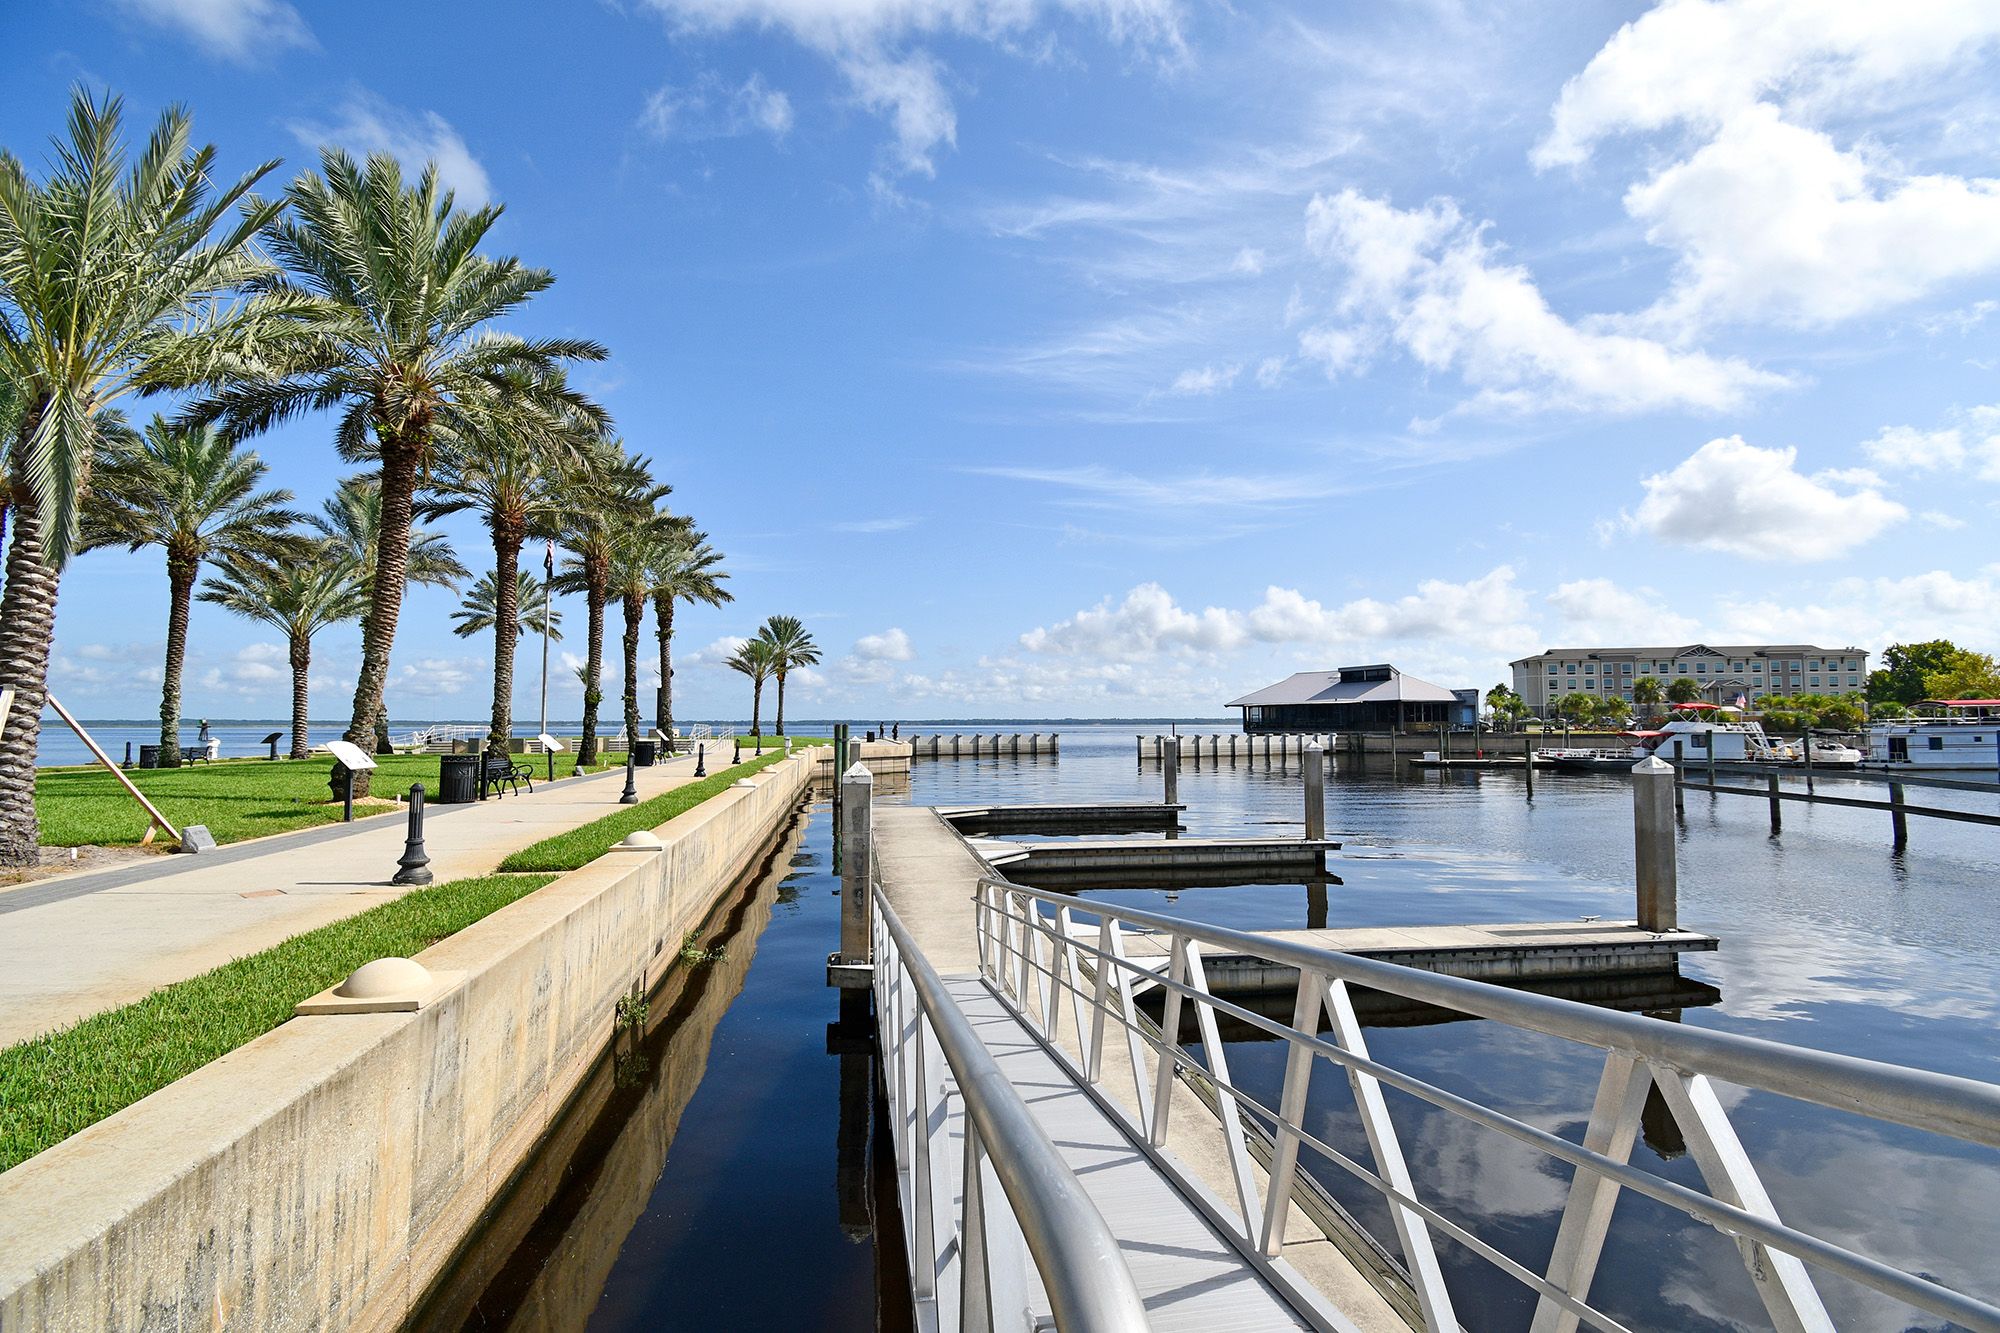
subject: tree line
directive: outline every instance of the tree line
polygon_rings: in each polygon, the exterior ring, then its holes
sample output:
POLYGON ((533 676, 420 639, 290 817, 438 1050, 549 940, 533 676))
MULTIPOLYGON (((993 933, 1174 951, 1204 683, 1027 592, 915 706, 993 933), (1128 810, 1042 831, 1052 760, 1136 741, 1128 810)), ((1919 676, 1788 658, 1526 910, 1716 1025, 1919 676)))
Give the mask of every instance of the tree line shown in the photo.
MULTIPOLYGON (((35 863, 34 769, 61 578, 72 556, 111 546, 164 551, 168 578, 167 656, 160 711, 163 763, 178 763, 180 692, 192 603, 208 602, 284 634, 292 676, 292 755, 304 756, 312 638, 329 624, 359 620, 363 646, 345 739, 368 748, 386 728, 384 697, 403 598, 411 583, 453 586, 470 573, 426 520, 475 513, 491 538, 491 563, 454 619, 456 633, 495 635, 489 748, 505 752, 511 732, 515 644, 558 620, 520 557, 539 541, 556 590, 583 594, 588 615, 580 763, 596 761, 606 611, 615 600, 622 617, 624 729, 639 737, 638 654, 645 610, 654 611, 660 681, 653 725, 672 735, 671 644, 676 607, 732 601, 721 556, 690 516, 673 512, 649 459, 627 447, 606 409, 569 383, 569 369, 608 355, 591 339, 526 337, 498 326, 555 281, 550 271, 481 250, 502 207, 461 208, 430 163, 413 179, 387 154, 360 161, 335 148, 269 198, 256 192, 278 160, 219 181, 214 145, 196 145, 187 111, 170 107, 136 151, 126 143, 120 99, 77 91, 39 179, 0 149, 0 542, 7 552, 0 604, 0 680, 16 688, 16 708, 0 737, 0 866, 35 863), (244 442, 282 423, 331 412, 337 456, 358 469, 313 516, 295 509, 291 491, 265 487, 266 464, 244 442), (121 404, 167 393, 179 407, 134 429, 121 404)), ((797 618, 777 616, 739 654, 759 709, 765 679, 778 682, 780 732, 786 676, 820 659, 797 618)))

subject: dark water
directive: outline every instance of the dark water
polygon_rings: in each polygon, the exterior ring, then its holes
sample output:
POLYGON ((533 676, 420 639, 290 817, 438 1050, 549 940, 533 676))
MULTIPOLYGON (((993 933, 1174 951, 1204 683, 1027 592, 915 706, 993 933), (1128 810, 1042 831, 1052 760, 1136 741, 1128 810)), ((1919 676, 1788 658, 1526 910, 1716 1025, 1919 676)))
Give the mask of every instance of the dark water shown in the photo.
MULTIPOLYGON (((1719 1003, 1660 1012, 1662 1018, 2000 1082, 2000 830, 1912 818, 1908 849, 1892 852, 1886 814, 1788 803, 1783 837, 1770 837, 1764 801, 1689 792, 1680 845, 1680 920, 1721 937, 1719 953, 1688 955, 1684 975, 1719 989, 1719 1003)), ((1100 891, 1104 898, 1243 928, 1345 926, 1553 920, 1633 915, 1630 786, 1615 776, 1538 776, 1532 802, 1518 773, 1401 774, 1380 760, 1372 769, 1339 771, 1328 785, 1328 835, 1345 843, 1328 867, 1339 881, 1315 892, 1302 885, 1100 891)), ((1783 1218, 1991 1301, 2000 1298, 2000 1154, 1725 1086, 1721 1095, 1783 1218)), ((1567 1166, 1396 1092, 1387 1093, 1421 1196, 1532 1270, 1545 1266, 1567 1187, 1567 1166)), ((1720 1330, 1768 1323, 1732 1243, 1661 1205, 1624 1194, 1592 1295, 1612 1314, 1639 1327, 1720 1330)), ((1478 1021, 1372 1027, 1377 1057, 1568 1138, 1580 1141, 1601 1065, 1599 1053, 1478 1021)), ((1060 759, 917 761, 911 801, 1159 799, 1159 767, 1136 764, 1132 729, 1065 729, 1060 759)), ((1298 835, 1304 830, 1298 767, 1222 766, 1182 767, 1179 790, 1190 833, 1298 835)), ((1533 1307, 1525 1289, 1448 1240, 1439 1241, 1461 1320, 1470 1328, 1525 1328, 1533 1307)), ((1936 1326, 1831 1276, 1818 1286, 1841 1327, 1880 1329, 1936 1326)), ((1321 1068, 1313 1097, 1314 1132, 1368 1160, 1339 1071, 1321 1068)), ((1700 1189, 1701 1178, 1656 1104, 1634 1164, 1700 1189)), ((1275 1106, 1284 1053, 1267 1042, 1230 1042, 1231 1078, 1275 1106)), ((1320 1179, 1394 1251, 1394 1235, 1372 1192, 1325 1166, 1320 1179)), ((1911 801, 2000 812, 2000 795, 1912 790, 1911 801)), ((1819 790, 1881 795, 1881 784, 1822 778, 1819 790)))
POLYGON ((838 937, 837 878, 831 873, 830 818, 820 806, 800 814, 764 875, 715 910, 696 942, 713 960, 674 967, 649 1001, 644 1036, 621 1036, 573 1100, 563 1119, 409 1326, 422 1329, 899 1330, 911 1325, 890 1146, 877 1132, 882 1119, 865 1021, 857 1035, 839 1028, 836 994, 824 985, 824 959, 838 937))

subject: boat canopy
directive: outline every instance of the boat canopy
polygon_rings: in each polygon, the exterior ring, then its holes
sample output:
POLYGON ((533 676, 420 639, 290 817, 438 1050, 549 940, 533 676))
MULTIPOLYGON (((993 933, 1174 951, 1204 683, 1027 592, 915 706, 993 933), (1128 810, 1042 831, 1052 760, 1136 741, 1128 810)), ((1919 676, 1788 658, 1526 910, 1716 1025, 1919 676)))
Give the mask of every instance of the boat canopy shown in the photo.
POLYGON ((1659 730, 1629 730, 1619 733, 1624 736, 1636 739, 1644 739, 1660 737, 1669 733, 1659 730))
POLYGON ((1919 706, 1953 708, 1969 708, 2000 707, 2000 699, 1956 699, 1954 700, 1923 700, 1919 706))
POLYGON ((1721 705, 1703 702, 1690 702, 1686 703, 1675 703, 1669 706, 1676 711, 1712 711, 1720 709, 1721 705))

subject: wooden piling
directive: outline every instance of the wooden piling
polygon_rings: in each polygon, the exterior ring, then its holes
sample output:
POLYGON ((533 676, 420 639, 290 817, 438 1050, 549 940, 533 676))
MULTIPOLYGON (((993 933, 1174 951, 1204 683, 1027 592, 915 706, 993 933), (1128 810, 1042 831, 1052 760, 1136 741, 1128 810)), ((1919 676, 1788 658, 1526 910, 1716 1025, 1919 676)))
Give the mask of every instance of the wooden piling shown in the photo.
POLYGON ((1780 778, 1775 774, 1768 774, 1767 779, 1767 787, 1769 794, 1769 807, 1770 827, 1773 837, 1782 833, 1782 801, 1779 794, 1780 788, 1780 778))
POLYGON ((1888 783, 1892 823, 1892 846, 1899 851, 1907 845, 1907 816, 1904 809, 1904 786, 1899 782, 1888 783))

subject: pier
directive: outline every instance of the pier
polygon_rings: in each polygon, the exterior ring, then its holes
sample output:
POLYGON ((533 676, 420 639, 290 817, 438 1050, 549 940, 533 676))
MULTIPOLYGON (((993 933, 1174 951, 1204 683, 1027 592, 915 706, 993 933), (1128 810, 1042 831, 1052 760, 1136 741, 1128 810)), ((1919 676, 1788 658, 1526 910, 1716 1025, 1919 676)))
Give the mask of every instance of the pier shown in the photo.
POLYGON ((1179 733, 1174 735, 1136 736, 1136 750, 1139 764, 1160 763, 1169 752, 1177 754, 1180 765, 1192 765, 1259 761, 1269 763, 1301 758, 1308 747, 1317 745, 1323 750, 1330 750, 1338 738, 1329 733, 1260 733, 1255 735, 1235 733, 1179 733))
MULTIPOLYGON (((1537 1328, 1621 1327, 1589 1300, 1615 1200, 1629 1189, 1735 1241, 1749 1283, 1778 1327, 1832 1327, 1817 1283, 1828 1272, 1963 1327, 2000 1330, 2000 1310, 1844 1238, 1836 1241, 1781 1219, 1711 1080, 1990 1147, 2000 1147, 2000 1087, 1650 1018, 1408 965, 1411 960, 1532 970, 1544 958, 1594 951, 1614 971, 1681 948, 1714 948, 1713 938, 1613 921, 1465 928, 1458 938, 1421 932, 1242 932, 1009 881, 933 809, 869 806, 869 775, 858 771, 848 792, 844 911, 874 952, 837 961, 869 976, 884 1058, 913 1291, 921 1327, 1199 1328, 1459 1329, 1439 1252, 1442 1244, 1468 1251, 1534 1295, 1537 1328), (1602 1070, 1581 1143, 1404 1071, 1371 1051, 1355 1007, 1357 994, 1487 1021, 1593 1053, 1602 1070), (1428 1156, 1406 1157, 1385 1088, 1542 1153, 1570 1178, 1553 1255, 1532 1268, 1426 1200, 1445 1188, 1428 1156), (1337 1167, 1382 1195, 1394 1239, 1374 1244, 1302 1168, 1308 1162, 1337 1167), (1288 1046, 1281 1087, 1261 1095, 1231 1075, 1223 1024, 1288 1046), (1707 1189, 1695 1189, 1631 1161, 1643 1118, 1648 1142, 1663 1130, 1686 1150, 1707 1189), (1360 1125, 1337 1135, 1311 1112, 1320 1060, 1340 1068, 1360 1125), (1262 1012, 1224 979, 1252 967, 1291 1014, 1262 1012)), ((1638 777, 1640 918, 1672 913, 1672 868, 1648 863, 1647 832, 1670 826, 1673 777, 1664 763, 1638 777)), ((1677 1007, 1673 986, 1639 989, 1677 1007)))
POLYGON ((1176 829, 1185 805, 1178 803, 1152 802, 1098 802, 1090 803, 1050 803, 936 807, 939 817, 969 836, 1015 833, 1085 832, 1111 833, 1176 829))

